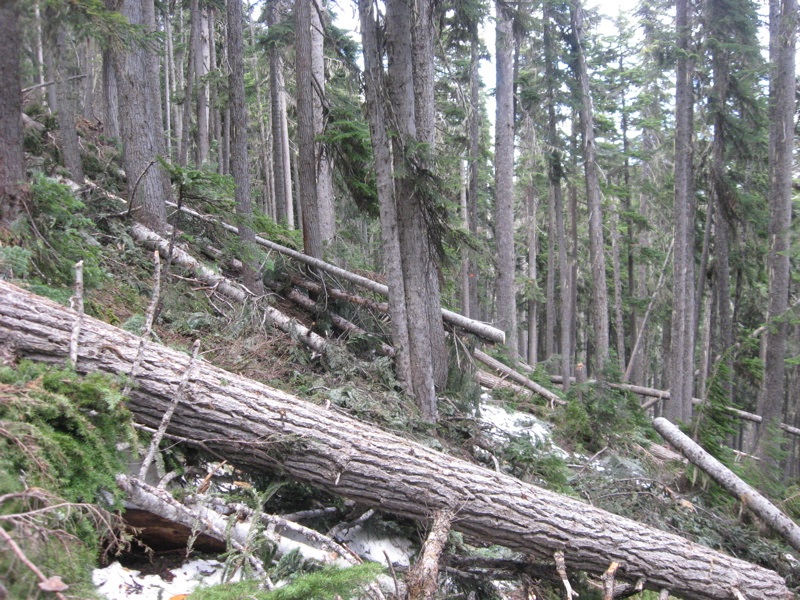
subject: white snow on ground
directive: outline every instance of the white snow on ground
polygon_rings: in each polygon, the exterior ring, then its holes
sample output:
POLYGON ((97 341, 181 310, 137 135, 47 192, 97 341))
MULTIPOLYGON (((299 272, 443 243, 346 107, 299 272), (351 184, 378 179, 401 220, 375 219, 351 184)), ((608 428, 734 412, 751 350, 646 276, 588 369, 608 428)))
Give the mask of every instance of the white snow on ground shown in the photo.
POLYGON ((543 444, 550 444, 551 440, 549 425, 528 413, 517 411, 509 411, 502 407, 490 403, 492 398, 488 393, 484 393, 481 398, 480 410, 481 420, 492 426, 492 433, 496 438, 501 440, 509 436, 528 436, 535 447, 543 444))
POLYGON ((359 527, 344 531, 340 537, 348 547, 361 557, 387 566, 386 554, 394 566, 409 566, 411 557, 414 552, 411 541, 398 537, 377 537, 359 527))
MULTIPOLYGON (((93 581, 99 593, 109 600, 125 600, 129 598, 135 598, 143 600, 169 600, 173 595, 188 594, 200 585, 214 585, 220 583, 224 564, 216 560, 195 559, 185 563, 180 567, 169 570, 175 577, 169 583, 158 575, 141 575, 139 571, 129 570, 116 561, 102 569, 95 569, 93 573, 93 581)), ((236 581, 240 578, 236 574, 232 580, 236 581)))

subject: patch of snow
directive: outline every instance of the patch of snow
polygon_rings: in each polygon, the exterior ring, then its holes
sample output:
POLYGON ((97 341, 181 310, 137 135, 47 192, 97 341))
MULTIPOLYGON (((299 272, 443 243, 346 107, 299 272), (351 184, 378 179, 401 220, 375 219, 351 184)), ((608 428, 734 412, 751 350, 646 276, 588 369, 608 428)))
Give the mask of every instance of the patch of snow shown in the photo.
MULTIPOLYGON (((173 577, 170 582, 158 575, 141 575, 139 571, 128 569, 116 561, 104 568, 93 570, 93 581, 99 593, 108 600, 125 600, 129 598, 137 598, 143 600, 166 600, 175 595, 192 593, 200 584, 207 586, 220 584, 224 567, 223 563, 216 560, 194 559, 185 563, 180 567, 169 570, 173 577)), ((235 574, 232 580, 239 581, 239 575, 235 574)))
POLYGON ((518 411, 509 411, 502 407, 485 402, 480 405, 481 420, 492 426, 492 434, 497 438, 502 439, 508 436, 528 436, 535 447, 541 444, 549 444, 551 440, 549 425, 530 414, 518 411))
POLYGON ((411 557, 414 553, 411 540, 399 537, 378 537, 361 528, 356 527, 341 533, 340 540, 361 557, 388 566, 386 558, 387 554, 392 564, 396 566, 409 566, 411 557))

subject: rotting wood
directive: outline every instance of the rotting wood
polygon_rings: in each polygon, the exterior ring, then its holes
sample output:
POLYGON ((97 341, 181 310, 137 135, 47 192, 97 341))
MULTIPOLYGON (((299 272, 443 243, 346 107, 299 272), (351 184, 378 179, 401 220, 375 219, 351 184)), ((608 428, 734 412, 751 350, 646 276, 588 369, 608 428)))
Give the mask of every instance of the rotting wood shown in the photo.
MULTIPOLYGON (((577 500, 551 492, 406 440, 349 417, 201 362, 187 388, 187 400, 178 405, 167 432, 216 453, 254 474, 281 470, 287 475, 327 491, 400 516, 426 521, 438 509, 458 512, 452 528, 470 539, 506 547, 542 559, 563 550, 566 567, 602 575, 612 559, 626 566, 617 573, 617 580, 634 581, 646 576, 648 589, 667 588, 686 600, 727 600, 734 586, 749 600, 791 597, 782 578, 774 572, 620 516, 613 515, 577 500)), ((0 347, 9 348, 17 357, 63 364, 67 357, 74 312, 0 280, 0 347)), ((139 422, 156 429, 175 392, 176 384, 191 359, 185 354, 152 342, 147 348, 136 388, 131 393, 128 406, 139 422)), ((136 354, 138 337, 87 316, 82 329, 77 367, 80 372, 127 373, 136 354)))
POLYGON ((478 349, 473 352, 475 359, 508 377, 518 384, 530 389, 550 402, 551 406, 557 405, 564 405, 567 403, 561 397, 525 376, 517 372, 478 349))
POLYGON ((424 544, 418 560, 409 571, 406 581, 408 591, 407 596, 408 600, 431 600, 435 597, 438 586, 439 561, 450 531, 453 515, 452 511, 446 510, 439 510, 434 515, 430 532, 424 544))
POLYGON ((707 452, 666 418, 660 417, 653 420, 653 426, 662 437, 679 450, 691 462, 703 471, 735 497, 740 500, 745 507, 760 518, 774 531, 780 535, 796 550, 800 551, 800 527, 768 500, 707 452))

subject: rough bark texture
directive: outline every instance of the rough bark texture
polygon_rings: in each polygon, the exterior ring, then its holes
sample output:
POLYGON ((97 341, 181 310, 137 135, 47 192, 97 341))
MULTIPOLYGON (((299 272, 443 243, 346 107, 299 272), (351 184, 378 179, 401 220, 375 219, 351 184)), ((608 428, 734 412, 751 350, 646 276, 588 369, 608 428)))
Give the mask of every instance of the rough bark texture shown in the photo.
MULTIPOLYGON (((325 89, 324 24, 321 15, 327 15, 326 3, 322 0, 312 0, 311 7, 311 63, 313 92, 314 120, 314 135, 315 139, 324 134, 325 130, 325 118, 324 111, 325 89)), ((317 172, 317 205, 320 235, 323 245, 333 240, 336 229, 335 203, 332 168, 325 145, 317 140, 315 144, 315 156, 317 172)))
MULTIPOLYGON (((157 163, 157 159, 166 155, 166 146, 162 126, 160 89, 155 61, 146 48, 133 46, 125 50, 114 50, 114 60, 119 106, 119 116, 123 149, 123 164, 127 177, 128 200, 132 204, 134 219, 155 231, 162 231, 166 225, 166 211, 165 202, 171 194, 169 178, 157 163)), ((142 25, 149 33, 155 29, 153 0, 123 0, 120 11, 131 24, 142 25)))
MULTIPOLYGON (((685 599, 730 599, 734 587, 747 599, 790 598, 786 585, 776 573, 607 512, 405 440, 331 410, 299 400, 293 396, 201 362, 187 388, 187 400, 174 412, 168 432, 228 458, 231 462, 255 471, 283 469, 287 474, 328 491, 402 516, 427 520, 436 510, 454 510, 459 514, 452 527, 473 539, 505 546, 550 561, 555 551, 563 551, 568 568, 603 574, 612 560, 625 563, 616 580, 646 577, 648 589, 666 588, 685 599)), ((75 312, 0 281, 0 346, 21 358, 61 362, 66 359, 75 312)), ((151 342, 148 346, 128 404, 139 422, 151 427, 157 427, 191 358, 185 354, 151 342)), ((137 352, 139 337, 88 317, 82 328, 77 365, 80 372, 128 373, 137 352)))
POLYGON ((770 460, 770 447, 775 441, 768 439, 782 417, 785 392, 785 367, 787 323, 779 318, 787 311, 790 276, 790 256, 792 197, 792 169, 794 140, 795 86, 795 54, 798 4, 796 0, 770 0, 770 60, 772 65, 770 81, 770 122, 769 259, 769 307, 767 316, 770 326, 767 332, 763 398, 759 411, 765 419, 759 434, 756 452, 763 460, 770 460))
POLYGON ((678 0, 676 4, 676 22, 679 50, 676 71, 674 197, 675 242, 673 276, 673 304, 671 342, 669 350, 668 369, 669 383, 672 397, 666 408, 666 416, 674 422, 690 422, 692 415, 694 336, 694 218, 695 211, 693 177, 692 125, 693 109, 692 82, 693 81, 689 47, 691 34, 689 17, 690 3, 686 0, 678 0))
POLYGON ((23 144, 21 83, 20 72, 21 33, 18 23, 19 17, 19 2, 15 0, 0 0, 0 35, 4 41, 5 48, 0 54, 0 104, 3 108, 0 112, 0 228, 8 228, 21 212, 21 201, 19 184, 25 177, 23 144))
MULTIPOLYGON (((292 197, 291 172, 287 114, 284 79, 283 74, 283 62, 282 49, 278 47, 277 42, 273 42, 269 48, 271 116, 273 151, 273 167, 275 187, 276 218, 279 223, 284 223, 290 228, 294 228, 294 217, 292 197)), ((267 22, 270 27, 277 26, 282 19, 281 10, 282 0, 270 0, 267 9, 267 22)))
POLYGON ((389 96, 394 125, 398 134, 392 138, 393 159, 395 180, 395 201, 402 273, 404 285, 406 315, 409 338, 409 355, 411 371, 410 389, 425 419, 434 422, 438 419, 436 386, 442 387, 446 382, 439 379, 443 372, 446 380, 446 369, 442 369, 444 333, 440 321, 431 319, 432 305, 440 306, 437 265, 437 259, 426 215, 431 198, 415 172, 417 165, 427 166, 426 152, 417 148, 417 143, 423 141, 417 128, 416 105, 416 87, 413 64, 418 49, 414 47, 412 36, 414 17, 411 7, 405 0, 390 0, 386 5, 386 38, 387 76, 384 80, 389 96))
POLYGON ((316 10, 312 5, 314 0, 298 0, 295 4, 295 75, 297 83, 297 123, 298 135, 297 139, 299 171, 298 200, 302 209, 302 228, 304 244, 304 251, 307 255, 317 258, 322 258, 322 242, 317 187, 317 164, 315 135, 314 97, 312 63, 312 36, 311 13, 316 10))
POLYGON ((384 294, 390 298, 389 311, 391 318, 392 344, 396 351, 395 368, 398 380, 407 385, 411 380, 409 349, 409 336, 406 317, 405 294, 401 263, 397 217, 394 195, 394 180, 392 170, 391 143, 388 136, 386 110, 382 96, 384 72, 382 65, 382 51, 379 40, 376 7, 372 0, 359 0, 359 15, 362 33, 365 70, 365 98, 375 165, 384 266, 387 283, 384 294))
POLYGON ((84 182, 84 173, 75 119, 78 112, 78 83, 73 77, 77 75, 79 70, 74 53, 71 49, 67 26, 62 17, 58 16, 56 8, 46 7, 45 12, 47 38, 53 49, 53 65, 55 86, 57 101, 58 132, 57 136, 65 168, 73 180, 79 183, 84 182))
POLYGON ((512 17, 509 6, 496 1, 496 59, 497 63, 495 141, 495 218, 494 227, 496 258, 496 301, 497 323, 506 333, 508 350, 516 357, 517 349, 516 299, 514 232, 514 143, 515 139, 513 85, 514 42, 512 17))
POLYGON ((589 219, 589 244, 591 265, 592 287, 591 305, 594 336, 595 362, 593 366, 597 375, 601 376, 609 354, 609 336, 608 295, 606 277, 602 203, 596 155, 597 151, 594 132, 594 111, 589 82, 589 75, 583 43, 583 10, 580 2, 576 1, 572 8, 573 50, 575 54, 574 67, 575 73, 581 92, 580 115, 584 168, 589 219))

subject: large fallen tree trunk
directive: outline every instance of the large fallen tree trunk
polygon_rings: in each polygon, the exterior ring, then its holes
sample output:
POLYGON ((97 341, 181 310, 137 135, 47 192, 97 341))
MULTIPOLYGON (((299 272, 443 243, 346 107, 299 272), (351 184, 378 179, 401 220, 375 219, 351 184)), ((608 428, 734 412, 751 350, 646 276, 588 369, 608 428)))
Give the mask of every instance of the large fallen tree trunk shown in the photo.
MULTIPOLYGON (((552 561, 555 553, 563 553, 567 567, 602 574, 613 561, 623 564, 616 578, 631 581, 644 577, 649 589, 669 589, 675 595, 689 599, 728 599, 738 594, 750 600, 791 597, 782 578, 771 571, 583 503, 435 451, 346 416, 201 362, 196 367, 183 401, 171 419, 168 432, 225 457, 236 464, 255 471, 280 470, 307 483, 391 513, 415 519, 428 519, 436 510, 452 510, 457 514, 452 527, 474 540, 505 546, 543 560, 552 561)), ((0 354, 54 362, 66 361, 75 312, 0 280, 0 354)), ((138 422, 157 428, 191 359, 184 353, 153 343, 148 345, 128 404, 138 422)), ((88 317, 82 323, 76 368, 83 372, 129 373, 139 345, 139 337, 88 317)))

